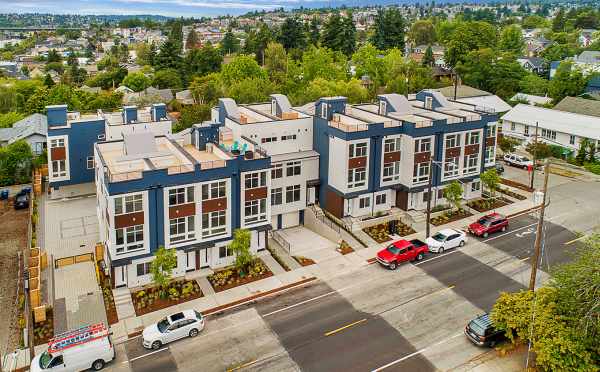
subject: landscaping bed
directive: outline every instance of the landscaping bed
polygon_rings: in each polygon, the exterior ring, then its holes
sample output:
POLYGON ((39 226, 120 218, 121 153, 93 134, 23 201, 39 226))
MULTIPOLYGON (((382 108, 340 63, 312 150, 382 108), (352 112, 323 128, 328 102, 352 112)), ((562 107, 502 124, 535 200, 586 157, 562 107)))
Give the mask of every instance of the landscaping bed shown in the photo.
POLYGON ((441 215, 431 219, 430 221, 434 226, 438 226, 472 216, 472 214, 464 209, 461 209, 445 213, 441 215))
POLYGON ((279 264, 285 271, 291 271, 291 270, 288 266, 275 251, 275 250, 270 247, 267 247, 267 249, 270 253, 271 255, 279 264))
POLYGON ((132 293, 132 298, 135 311, 137 316, 139 316, 175 305, 199 298, 203 295, 197 282, 193 280, 175 280, 168 284, 165 290, 165 295, 161 296, 161 289, 154 286, 147 287, 141 290, 132 293))
POLYGON ((346 241, 342 240, 339 247, 336 250, 343 255, 345 255, 354 252, 354 250, 346 241))
POLYGON ((512 191, 507 188, 498 188, 497 192, 498 191, 506 195, 514 198, 518 200, 524 200, 528 198, 525 196, 512 191))
POLYGON ((50 307, 46 307, 46 320, 42 322, 34 323, 33 331, 34 341, 34 346, 35 346, 47 343, 54 336, 53 319, 53 309, 50 307))
POLYGON ((309 266, 314 264, 317 263, 313 260, 312 259, 301 256, 293 256, 294 259, 302 266, 309 266))
POLYGON ((118 317, 111 287, 110 278, 105 276, 102 270, 99 270, 100 276, 100 286, 102 290, 104 302, 105 310, 107 318, 108 324, 112 325, 118 322, 118 317))
MULTIPOLYGON (((384 243, 392 240, 391 236, 388 234, 390 221, 385 223, 384 223, 365 228, 362 230, 378 243, 384 243)), ((404 236, 409 235, 415 233, 415 230, 411 227, 405 224, 399 220, 395 220, 396 226, 396 234, 400 236, 404 236)))
POLYGON ((215 292, 219 292, 266 278, 272 276, 273 274, 262 260, 257 257, 249 266, 248 273, 243 273, 233 266, 217 271, 213 274, 207 277, 215 292))
POLYGON ((533 189, 530 187, 524 184, 511 180, 503 178, 501 178, 501 183, 508 186, 514 187, 521 190, 529 192, 533 192, 533 189))
POLYGON ((467 202, 467 205, 471 208, 479 212, 484 212, 505 206, 512 203, 510 200, 503 198, 497 198, 489 199, 483 198, 475 200, 467 202))

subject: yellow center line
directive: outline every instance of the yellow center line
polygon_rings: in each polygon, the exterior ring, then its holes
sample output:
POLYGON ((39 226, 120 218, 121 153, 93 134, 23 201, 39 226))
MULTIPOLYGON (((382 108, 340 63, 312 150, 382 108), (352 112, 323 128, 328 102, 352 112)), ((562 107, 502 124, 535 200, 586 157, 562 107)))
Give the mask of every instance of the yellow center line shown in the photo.
POLYGON ((227 369, 227 372, 231 372, 242 369, 243 368, 247 367, 257 362, 258 360, 256 359, 251 361, 233 368, 229 369, 227 369))
POLYGON ((582 236, 577 238, 570 241, 564 243, 564 245, 568 245, 583 239, 587 237, 588 236, 584 235, 582 236))
POLYGON ((332 335, 348 328, 364 322, 368 320, 366 318, 362 318, 364 319, 359 320, 344 326, 326 333, 325 332, 325 336, 330 336, 332 335))

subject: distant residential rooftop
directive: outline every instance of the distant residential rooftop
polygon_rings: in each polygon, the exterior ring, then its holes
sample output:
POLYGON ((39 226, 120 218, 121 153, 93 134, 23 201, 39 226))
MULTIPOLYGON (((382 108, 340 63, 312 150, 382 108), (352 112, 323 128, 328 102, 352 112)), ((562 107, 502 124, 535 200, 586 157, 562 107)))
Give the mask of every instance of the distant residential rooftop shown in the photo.
MULTIPOLYGON (((491 93, 471 87, 467 85, 462 84, 457 87, 456 92, 457 90, 456 98, 465 98, 483 96, 487 96, 492 95, 491 93)), ((453 85, 438 89, 445 97, 450 98, 454 98, 454 93, 455 87, 453 85)))
POLYGON ((590 116, 600 117, 600 101, 596 100, 587 99, 578 97, 564 97, 553 109, 590 116))

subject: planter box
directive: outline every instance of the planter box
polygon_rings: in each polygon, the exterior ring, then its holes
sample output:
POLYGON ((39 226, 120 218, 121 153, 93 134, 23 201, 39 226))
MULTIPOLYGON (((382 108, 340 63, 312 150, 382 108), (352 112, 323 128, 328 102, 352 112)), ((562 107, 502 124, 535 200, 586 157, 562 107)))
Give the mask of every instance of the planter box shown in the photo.
POLYGON ((473 215, 473 214, 463 209, 461 214, 456 214, 456 211, 451 213, 453 214, 449 216, 448 215, 448 219, 442 220, 436 219, 432 218, 430 221, 432 225, 436 226, 440 226, 444 224, 467 218, 473 215))
POLYGON ((220 270, 209 276, 208 279, 215 292, 219 292, 256 281, 273 276, 273 273, 269 270, 267 266, 261 259, 257 258, 255 263, 251 264, 255 266, 257 261, 262 265, 263 273, 258 275, 252 275, 254 276, 247 275, 243 277, 239 277, 236 269, 231 267, 220 270), (225 284, 219 284, 224 281, 219 276, 228 275, 225 280, 225 284))

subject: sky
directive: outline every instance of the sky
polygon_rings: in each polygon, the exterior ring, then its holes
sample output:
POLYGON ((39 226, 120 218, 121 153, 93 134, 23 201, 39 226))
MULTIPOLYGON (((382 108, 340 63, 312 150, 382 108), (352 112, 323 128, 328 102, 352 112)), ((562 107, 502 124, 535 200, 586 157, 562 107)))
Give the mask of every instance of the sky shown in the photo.
POLYGON ((352 0, 348 1, 336 0, 0 0, 0 13, 47 13, 108 14, 118 14, 123 15, 146 14, 191 17, 225 15, 237 15, 256 10, 270 10, 282 7, 287 9, 305 7, 340 6, 344 4, 351 6, 373 4, 380 4, 404 2, 414 2, 405 0, 352 0))

